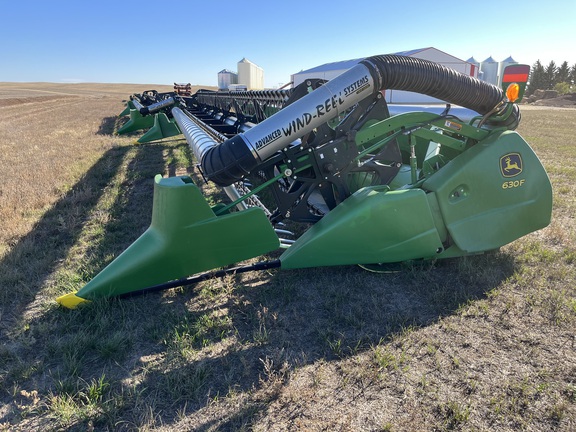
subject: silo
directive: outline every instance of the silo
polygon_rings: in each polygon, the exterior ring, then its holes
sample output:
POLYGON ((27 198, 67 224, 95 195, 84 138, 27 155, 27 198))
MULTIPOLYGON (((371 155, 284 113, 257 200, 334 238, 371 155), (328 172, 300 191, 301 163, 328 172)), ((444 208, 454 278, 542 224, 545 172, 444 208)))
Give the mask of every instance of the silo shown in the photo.
POLYGON ((248 90, 259 90, 264 88, 264 73, 262 68, 251 62, 245 58, 237 63, 238 71, 238 84, 242 84, 246 86, 248 90))
POLYGON ((480 68, 482 72, 482 79, 485 81, 498 86, 498 74, 499 64, 490 56, 480 64, 480 68))
POLYGON ((506 67, 510 65, 516 64, 519 62, 516 62, 511 56, 506 59, 500 62, 499 67, 499 80, 498 85, 501 85, 502 80, 503 72, 506 67))
POLYGON ((236 73, 226 69, 224 69, 218 73, 218 90, 227 90, 231 84, 238 84, 238 76, 236 73))
POLYGON ((480 63, 473 57, 471 57, 466 61, 472 65, 470 73, 470 76, 472 76, 476 78, 481 78, 480 69, 480 63))

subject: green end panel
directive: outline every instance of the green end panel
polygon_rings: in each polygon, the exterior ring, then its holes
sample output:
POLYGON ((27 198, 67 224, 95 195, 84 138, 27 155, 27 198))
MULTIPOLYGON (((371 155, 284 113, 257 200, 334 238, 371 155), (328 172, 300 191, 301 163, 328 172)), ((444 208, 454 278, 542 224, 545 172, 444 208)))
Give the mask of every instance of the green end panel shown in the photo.
POLYGON ((540 161, 531 148, 517 132, 505 131, 477 144, 450 162, 423 184, 424 189, 435 192, 439 208, 450 236, 458 247, 468 253, 482 252, 500 247, 549 224, 552 210, 552 188, 548 177, 540 161))
POLYGON ((279 248, 279 239, 261 208, 252 208, 222 216, 216 216, 198 189, 189 177, 162 178, 159 174, 155 180, 153 212, 151 225, 146 232, 91 281, 75 294, 78 297, 89 300, 105 297, 120 295, 230 264, 260 255, 279 248))
POLYGON ((169 120, 165 113, 159 113, 154 116, 154 125, 137 141, 140 143, 144 143, 163 139, 164 138, 175 136, 181 134, 181 132, 176 124, 169 120))
POLYGON ((366 187, 355 193, 334 209, 305 233, 281 256, 282 268, 297 268, 322 266, 395 262, 424 257, 432 257, 442 250, 442 242, 435 225, 433 213, 425 192, 419 189, 396 191, 388 191, 387 186, 366 187))
POLYGON ((154 124, 154 116, 149 115, 147 116, 142 116, 140 112, 135 109, 130 109, 130 119, 116 132, 119 134, 123 134, 132 132, 137 131, 143 129, 151 128, 154 124))

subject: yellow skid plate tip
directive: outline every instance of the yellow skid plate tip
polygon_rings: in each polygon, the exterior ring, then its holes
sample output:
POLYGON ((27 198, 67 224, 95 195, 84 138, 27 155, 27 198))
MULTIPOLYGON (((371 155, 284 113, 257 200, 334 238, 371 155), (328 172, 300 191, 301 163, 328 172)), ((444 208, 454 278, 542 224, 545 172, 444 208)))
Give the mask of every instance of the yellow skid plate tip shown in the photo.
POLYGON ((63 296, 57 298, 56 301, 63 306, 70 309, 74 309, 80 304, 89 301, 78 296, 74 293, 70 293, 63 296))

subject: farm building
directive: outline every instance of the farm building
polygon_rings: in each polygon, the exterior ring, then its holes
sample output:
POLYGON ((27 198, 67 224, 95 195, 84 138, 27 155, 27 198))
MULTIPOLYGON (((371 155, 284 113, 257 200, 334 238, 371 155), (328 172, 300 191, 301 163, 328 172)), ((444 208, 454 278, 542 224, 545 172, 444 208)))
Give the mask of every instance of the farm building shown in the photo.
POLYGON ((501 86, 503 72, 506 67, 511 65, 518 64, 511 56, 497 63, 491 56, 479 63, 474 57, 469 58, 467 62, 475 65, 479 69, 478 78, 482 80, 498 86, 501 86))
POLYGON ((224 69, 218 73, 218 90, 228 90, 229 86, 238 83, 238 74, 234 72, 227 69, 224 69))
POLYGON ((251 62, 244 57, 237 65, 238 71, 238 83, 246 86, 248 90, 259 90, 264 88, 264 72, 262 68, 251 62))
MULTIPOLYGON (((478 77, 478 67, 473 64, 455 57, 433 47, 426 48, 394 53, 400 55, 428 60, 436 62, 471 76, 478 77)), ((317 78, 328 80, 332 79, 351 68, 365 58, 356 59, 324 64, 317 67, 299 72, 291 76, 294 87, 308 79, 317 78)), ((440 102, 439 100, 428 96, 410 92, 394 90, 392 91, 388 90, 384 93, 388 103, 436 103, 440 102)))
POLYGON ((496 62, 491 56, 481 62, 480 67, 482 74, 481 78, 485 81, 496 85, 498 82, 499 64, 500 63, 496 62))

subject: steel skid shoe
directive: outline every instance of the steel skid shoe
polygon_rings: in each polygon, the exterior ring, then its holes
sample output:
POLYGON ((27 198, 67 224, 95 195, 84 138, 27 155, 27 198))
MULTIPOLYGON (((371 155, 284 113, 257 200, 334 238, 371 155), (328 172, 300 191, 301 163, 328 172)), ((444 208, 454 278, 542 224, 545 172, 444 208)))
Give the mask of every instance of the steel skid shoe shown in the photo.
POLYGON ((158 175, 155 179, 152 221, 148 230, 92 280, 77 292, 58 297, 57 302, 68 308, 75 308, 80 304, 94 299, 119 296, 138 291, 146 287, 170 281, 208 270, 228 265, 272 251, 279 247, 279 239, 262 209, 256 207, 220 216, 216 215, 192 180, 187 176, 164 178, 158 175))
POLYGON ((154 125, 137 141, 140 143, 145 143, 155 141, 174 136, 182 134, 176 123, 168 119, 167 115, 164 113, 159 113, 154 116, 154 125))

